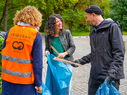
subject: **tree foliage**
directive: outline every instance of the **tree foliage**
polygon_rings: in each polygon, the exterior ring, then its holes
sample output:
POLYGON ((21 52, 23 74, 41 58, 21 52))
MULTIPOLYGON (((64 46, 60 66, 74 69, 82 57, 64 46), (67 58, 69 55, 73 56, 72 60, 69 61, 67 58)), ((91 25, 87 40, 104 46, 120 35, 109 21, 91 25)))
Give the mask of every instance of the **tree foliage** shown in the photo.
POLYGON ((127 31, 127 0, 112 0, 111 5, 111 9, 110 18, 111 16, 113 20, 117 20, 120 24, 122 26, 122 30, 127 31))
MULTIPOLYGON (((39 10, 43 15, 43 20, 42 24, 41 29, 40 31, 44 31, 45 24, 47 19, 49 15, 56 13, 61 15, 63 18, 66 24, 66 28, 68 28, 72 31, 90 31, 90 26, 85 22, 86 18, 85 17, 84 10, 89 6, 95 4, 101 7, 103 11, 103 16, 106 17, 109 12, 109 0, 10 0, 8 10, 8 16, 7 23, 8 21, 7 27, 8 29, 13 26, 13 19, 15 14, 17 10, 20 10, 24 8, 25 6, 29 5, 37 7, 39 10)), ((6 3, 5 0, 0 0, 1 4, 0 2, 0 19, 1 21, 0 26, 0 30, 3 30, 3 23, 4 19, 2 17, 4 11, 4 7, 6 3)))
POLYGON ((103 1, 105 0, 76 0, 78 1, 73 4, 68 8, 66 10, 66 7, 62 13, 61 13, 67 24, 69 24, 69 29, 71 30, 70 26, 71 27, 75 27, 73 29, 77 28, 76 32, 77 31, 78 32, 85 31, 89 31, 91 30, 88 24, 85 20, 86 20, 84 12, 85 9, 89 7, 87 6, 93 5, 97 5, 101 7, 99 8, 101 8, 103 12, 103 15, 105 18, 108 13, 109 15, 109 1, 107 0, 103 1), (84 31, 83 29, 84 27, 84 31))

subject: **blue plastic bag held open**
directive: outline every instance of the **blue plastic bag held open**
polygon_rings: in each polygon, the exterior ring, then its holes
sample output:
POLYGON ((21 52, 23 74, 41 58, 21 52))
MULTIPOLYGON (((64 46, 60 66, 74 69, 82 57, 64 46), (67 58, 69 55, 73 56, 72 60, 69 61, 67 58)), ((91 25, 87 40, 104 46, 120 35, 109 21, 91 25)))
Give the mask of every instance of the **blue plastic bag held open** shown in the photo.
POLYGON ((36 91, 36 95, 52 95, 47 87, 45 86, 43 82, 42 81, 42 85, 41 85, 43 89, 42 88, 42 93, 37 93, 36 91))
POLYGON ((104 83, 101 84, 98 89, 95 95, 121 95, 119 91, 113 86, 114 81, 113 81, 108 84, 107 83, 108 78, 106 78, 104 82, 104 83))
POLYGON ((65 95, 67 90, 68 85, 69 85, 72 74, 72 73, 66 66, 63 62, 53 60, 53 59, 55 56, 49 53, 47 53, 48 65, 47 71, 46 82, 45 84, 50 91, 52 95, 65 95))

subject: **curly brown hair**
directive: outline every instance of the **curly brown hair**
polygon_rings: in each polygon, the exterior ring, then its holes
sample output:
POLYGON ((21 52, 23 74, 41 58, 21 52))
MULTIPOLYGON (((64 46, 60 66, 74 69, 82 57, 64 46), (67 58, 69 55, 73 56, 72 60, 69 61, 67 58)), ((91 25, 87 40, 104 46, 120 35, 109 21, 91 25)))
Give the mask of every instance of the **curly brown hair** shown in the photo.
POLYGON ((64 32, 65 26, 64 20, 62 18, 59 14, 51 14, 48 18, 46 22, 46 25, 44 30, 47 34, 51 34, 49 35, 54 36, 56 33, 55 26, 54 26, 56 23, 56 17, 60 19, 62 23, 62 30, 61 28, 62 32, 64 32))
POLYGON ((17 12, 13 20, 14 20, 14 24, 15 26, 18 22, 22 22, 31 24, 33 26, 40 27, 42 24, 42 15, 38 10, 38 9, 33 6, 26 6, 25 8, 19 11, 17 11, 17 12))

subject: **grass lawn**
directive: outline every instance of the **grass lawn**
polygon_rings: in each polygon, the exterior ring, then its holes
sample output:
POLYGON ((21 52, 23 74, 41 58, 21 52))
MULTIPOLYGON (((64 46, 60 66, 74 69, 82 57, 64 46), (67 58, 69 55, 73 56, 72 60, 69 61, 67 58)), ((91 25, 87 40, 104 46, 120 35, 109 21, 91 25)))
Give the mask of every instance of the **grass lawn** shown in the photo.
MULTIPOLYGON (((72 32, 72 36, 89 36, 90 32, 72 32)), ((127 32, 123 31, 123 35, 127 35, 127 32)), ((42 34, 46 34, 44 31, 42 34)))
MULTIPOLYGON (((72 36, 89 36, 89 33, 91 32, 72 32, 72 36)), ((47 34, 44 32, 42 32, 42 34, 47 34)))
POLYGON ((72 36, 89 36, 89 33, 91 32, 72 32, 72 36))
MULTIPOLYGON (((72 32, 72 35, 75 36, 89 36, 90 32, 72 32)), ((127 32, 123 31, 123 35, 127 35, 127 32)))
POLYGON ((123 35, 127 35, 127 32, 123 31, 123 35))

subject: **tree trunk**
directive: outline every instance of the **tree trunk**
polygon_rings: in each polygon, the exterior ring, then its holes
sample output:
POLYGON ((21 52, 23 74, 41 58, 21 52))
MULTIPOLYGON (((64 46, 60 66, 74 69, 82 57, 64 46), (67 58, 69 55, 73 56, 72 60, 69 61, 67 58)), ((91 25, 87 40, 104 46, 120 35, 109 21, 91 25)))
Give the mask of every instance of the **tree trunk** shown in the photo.
POLYGON ((4 16, 2 16, 0 20, 0 25, 2 25, 2 21, 4 16))
POLYGON ((71 21, 69 25, 69 29, 71 32, 72 35, 72 29, 73 21, 71 21))
POLYGON ((13 0, 11 2, 12 7, 13 19, 15 15, 14 12, 13 0))
POLYGON ((4 17, 3 30, 6 31, 7 31, 7 21, 8 11, 9 1, 11 0, 6 0, 6 2, 4 12, 4 17))

